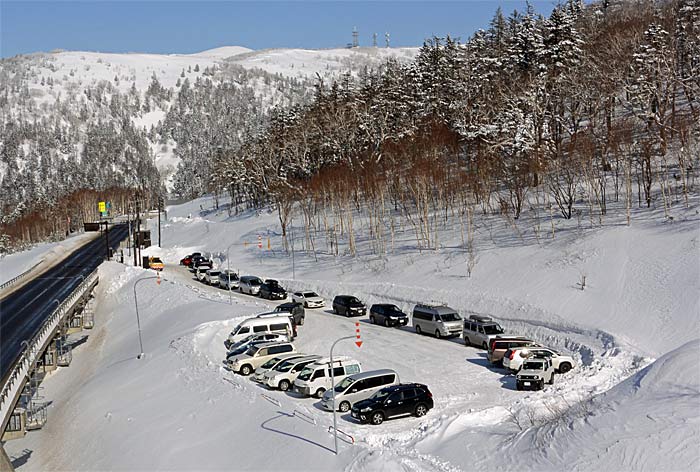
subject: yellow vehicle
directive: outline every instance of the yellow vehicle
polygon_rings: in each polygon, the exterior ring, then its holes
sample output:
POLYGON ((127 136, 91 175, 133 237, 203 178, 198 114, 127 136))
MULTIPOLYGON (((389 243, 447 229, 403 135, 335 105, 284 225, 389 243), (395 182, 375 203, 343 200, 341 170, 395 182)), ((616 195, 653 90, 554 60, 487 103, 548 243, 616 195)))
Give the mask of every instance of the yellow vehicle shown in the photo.
POLYGON ((164 269, 164 264, 159 257, 149 257, 149 268, 156 270, 161 271, 164 269))

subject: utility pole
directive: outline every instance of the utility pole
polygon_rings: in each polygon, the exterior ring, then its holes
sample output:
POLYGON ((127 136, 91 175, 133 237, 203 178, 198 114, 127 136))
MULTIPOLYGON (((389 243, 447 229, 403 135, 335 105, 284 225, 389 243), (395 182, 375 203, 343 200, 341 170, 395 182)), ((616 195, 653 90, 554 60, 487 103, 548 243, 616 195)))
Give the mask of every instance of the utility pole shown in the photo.
POLYGON ((160 195, 158 198, 158 246, 161 247, 161 207, 162 209, 161 203, 162 201, 160 195))
POLYGON ((131 212, 131 204, 129 204, 127 209, 128 225, 128 245, 127 243, 128 254, 129 258, 131 255, 131 241, 132 237, 131 212))
POLYGON ((355 48, 359 47, 359 34, 357 30, 357 29, 356 25, 353 29, 352 37, 353 37, 352 47, 355 48))
POLYGON ((105 227, 106 247, 106 254, 105 256, 106 260, 109 260, 110 245, 109 244, 109 236, 108 221, 105 221, 105 227))
POLYGON ((337 416, 335 398, 336 393, 335 390, 334 368, 335 369, 333 358, 333 350, 338 342, 349 339, 356 339, 355 343, 358 348, 361 347, 362 343, 359 332, 359 322, 355 322, 356 330, 356 336, 347 336, 339 338, 331 345, 329 359, 330 357, 331 384, 333 421, 334 443, 334 452, 336 456, 338 452, 337 423, 337 416))
POLYGON ((136 227, 138 219, 138 200, 135 199, 134 202, 135 207, 134 222, 133 248, 134 256, 134 267, 138 267, 137 258, 137 244, 138 236, 136 231, 136 227))

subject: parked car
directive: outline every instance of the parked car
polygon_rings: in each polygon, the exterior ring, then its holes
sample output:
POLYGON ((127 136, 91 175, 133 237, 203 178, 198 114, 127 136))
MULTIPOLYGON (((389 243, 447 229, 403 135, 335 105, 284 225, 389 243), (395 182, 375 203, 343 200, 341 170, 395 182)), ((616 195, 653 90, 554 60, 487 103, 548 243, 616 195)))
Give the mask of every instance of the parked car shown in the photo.
POLYGON ((294 292, 292 295, 292 300, 303 304, 304 308, 319 308, 325 306, 325 300, 313 291, 306 291, 304 292, 294 292))
POLYGON ((254 317, 243 320, 240 324, 233 329, 228 338, 231 343, 239 341, 251 334, 267 332, 286 335, 290 340, 293 335, 293 329, 290 317, 282 314, 281 316, 258 318, 254 317))
POLYGON ((322 407, 331 412, 333 408, 333 397, 335 397, 335 406, 336 410, 343 412, 349 411, 354 403, 369 398, 383 388, 393 385, 399 384, 399 377, 397 373, 390 369, 382 369, 350 375, 336 384, 334 388, 325 392, 322 398, 321 403, 322 407))
POLYGON ((282 391, 286 391, 290 389, 299 373, 305 369, 309 365, 314 363, 319 360, 322 356, 314 355, 286 361, 280 364, 265 374, 264 383, 270 388, 277 388, 282 391))
POLYGON ((206 283, 206 275, 209 270, 211 270, 212 269, 207 266, 199 266, 195 271, 195 278, 201 282, 206 283))
POLYGON ((207 270, 213 268, 213 263, 212 261, 207 259, 202 258, 200 259, 194 259, 194 261, 191 269, 194 273, 198 270, 206 271, 207 270))
POLYGON ((253 276, 241 276, 239 282, 239 289, 241 293, 247 293, 251 295, 259 295, 260 286, 264 283, 259 277, 253 276))
POLYGON ((545 383, 553 384, 555 374, 551 359, 547 357, 542 357, 538 358, 530 358, 524 361, 522 367, 516 376, 516 386, 517 390, 529 389, 542 390, 545 383))
POLYGON ((466 346, 473 345, 487 349, 490 341, 498 336, 503 334, 503 330, 499 324, 493 321, 492 317, 481 315, 470 315, 470 318, 464 320, 463 328, 462 332, 464 341, 466 346))
POLYGON ((334 298, 332 306, 333 312, 347 317, 352 316, 360 316, 365 315, 367 310, 366 305, 357 298, 350 295, 339 295, 334 298))
POLYGON ((219 279, 220 271, 217 269, 210 269, 205 272, 204 280, 207 284, 212 285, 219 285, 219 279))
POLYGON ((281 286, 277 280, 271 279, 266 279, 259 289, 259 294, 261 298, 265 298, 271 300, 283 300, 287 298, 287 293, 285 289, 281 286))
POLYGON ((556 373, 565 373, 571 370, 576 364, 573 358, 567 355, 563 355, 552 349, 544 347, 528 347, 526 348, 513 348, 506 351, 503 358, 503 366, 511 372, 516 372, 520 370, 524 361, 529 358, 545 356, 549 357, 552 361, 556 373))
POLYGON ((206 267, 210 269, 214 267, 214 263, 210 260, 205 257, 199 256, 192 258, 192 262, 190 265, 190 270, 194 271, 201 267, 206 267))
POLYGON ((201 256, 201 253, 197 252, 185 256, 185 257, 179 261, 180 265, 189 266, 191 262, 193 257, 201 256))
POLYGON ((291 314, 296 324, 300 326, 304 324, 305 320, 305 312, 304 307, 301 303, 297 302, 288 302, 278 305, 274 310, 274 312, 281 313, 287 313, 291 314))
POLYGON ((523 336, 509 336, 507 337, 498 337, 492 340, 487 352, 487 359, 493 364, 501 364, 505 353, 508 349, 535 346, 542 347, 539 344, 523 336))
POLYGON ((411 384, 402 384, 381 389, 370 398, 356 403, 351 408, 351 417, 363 423, 370 423, 374 425, 379 425, 386 419, 406 415, 424 416, 434 405, 432 394, 426 385, 415 383, 411 384))
POLYGON ((272 358, 283 354, 296 352, 295 346, 289 342, 277 343, 273 342, 252 346, 243 354, 229 359, 228 363, 231 370, 245 376, 249 375, 258 367, 272 358))
POLYGON ((462 319, 457 311, 446 305, 434 304, 417 304, 413 310, 412 323, 417 334, 427 333, 428 334, 434 334, 436 338, 455 336, 459 336, 462 331, 462 319))
POLYGON ((297 331, 297 325, 294 318, 290 313, 280 312, 276 312, 272 311, 274 312, 270 312, 262 313, 255 316, 258 318, 276 318, 282 316, 287 316, 291 324, 292 328, 292 339, 296 338, 298 334, 297 331))
POLYGON ((164 264, 160 258, 156 257, 149 257, 148 262, 149 268, 154 270, 161 271, 164 269, 164 264))
POLYGON ((237 273, 232 270, 228 269, 223 269, 219 274, 219 287, 229 290, 238 289, 239 287, 239 278, 237 273))
POLYGON ((408 323, 408 315, 400 310, 396 305, 390 304, 375 304, 371 306, 369 314, 370 321, 374 324, 381 324, 387 327, 400 326, 406 326, 408 323))
POLYGON ((300 353, 287 353, 275 357, 269 360, 256 368, 250 379, 257 383, 263 383, 265 374, 277 366, 284 362, 288 360, 293 360, 305 357, 307 355, 300 353))
MULTIPOLYGON (((312 364, 307 366, 297 377, 294 382, 294 392, 306 396, 314 396, 320 399, 326 391, 334 386, 331 382, 330 358, 323 358, 312 364)), ((336 384, 349 375, 355 374, 361 372, 361 364, 357 360, 344 356, 338 356, 333 358, 333 379, 336 384)))
POLYGON ((257 342, 269 342, 276 341, 280 342, 289 341, 289 338, 287 334, 268 332, 260 332, 249 335, 238 341, 233 343, 227 339, 223 342, 226 348, 229 352, 239 349, 244 348, 244 353, 246 347, 257 342))

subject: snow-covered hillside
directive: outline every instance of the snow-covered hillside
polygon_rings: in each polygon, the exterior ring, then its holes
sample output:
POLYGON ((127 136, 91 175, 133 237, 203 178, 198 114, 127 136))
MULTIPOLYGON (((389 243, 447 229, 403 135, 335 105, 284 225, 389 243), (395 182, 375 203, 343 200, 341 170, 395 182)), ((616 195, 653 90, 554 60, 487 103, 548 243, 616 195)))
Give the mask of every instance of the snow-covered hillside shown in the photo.
MULTIPOLYGON (((366 67, 378 67, 391 56, 400 61, 411 61, 418 48, 371 48, 318 50, 278 49, 255 51, 239 46, 225 46, 193 54, 106 53, 82 51, 60 51, 19 56, 0 61, 0 84, 23 97, 17 104, 6 104, 6 116, 29 121, 47 119, 50 123, 77 124, 59 107, 67 107, 83 120, 89 115, 107 122, 120 122, 122 114, 127 114, 136 127, 146 133, 153 158, 168 188, 172 188, 172 179, 180 159, 175 149, 177 144, 168 133, 152 130, 165 121, 167 113, 175 103, 185 81, 193 86, 208 79, 217 84, 231 82, 241 89, 248 88, 264 110, 277 105, 290 105, 302 98, 299 92, 288 90, 288 80, 300 82, 299 90, 310 90, 317 77, 329 80, 345 72, 356 73, 366 67), (117 105, 130 101, 130 111, 118 110, 117 105), (153 88, 154 80, 164 89, 153 88), (90 106, 91 102, 95 102, 94 108, 81 109, 90 106), (244 78, 240 71, 250 71, 244 78)), ((79 156, 83 147, 70 148, 56 145, 63 160, 73 152, 79 156)), ((29 154, 36 145, 27 140, 20 144, 25 154, 29 154)), ((8 171, 4 164, 0 162, 0 180, 8 171)), ((25 158, 20 156, 17 165, 21 171, 25 166, 25 158)), ((233 134, 241 134, 243 129, 229 130, 233 134)), ((46 150, 41 150, 40 155, 48 154, 46 150)))
MULTIPOLYGON (((164 257, 166 283, 143 282, 138 289, 146 358, 140 361, 133 307, 133 283, 152 272, 115 263, 101 266, 96 330, 76 334, 88 340, 76 350, 73 365, 48 377, 41 395, 52 401, 47 427, 5 446, 22 470, 71 469, 406 470, 622 470, 695 470, 700 463, 700 380, 696 364, 700 350, 700 266, 698 262, 698 201, 668 221, 658 211, 628 227, 614 223, 588 230, 569 220, 556 220, 556 239, 524 239, 515 228, 486 219, 479 226, 478 261, 470 278, 466 276, 465 254, 451 246, 449 232, 443 235, 444 249, 420 253, 410 248, 411 235, 398 232, 395 252, 381 259, 359 250, 359 257, 334 256, 320 248, 304 250, 305 232, 295 219, 294 258, 284 252, 277 214, 249 212, 234 217, 204 198, 170 208, 162 230, 163 248, 152 247, 146 252, 164 257), (442 300, 466 315, 473 312, 492 315, 509 331, 530 336, 575 357, 578 366, 541 392, 516 392, 514 376, 488 364, 483 350, 464 346, 460 339, 442 340, 415 334, 411 328, 387 329, 360 319, 363 347, 340 343, 337 353, 355 356, 366 369, 393 368, 404 382, 424 382, 434 394, 435 408, 425 417, 390 420, 377 427, 356 424, 346 414, 339 417, 339 429, 355 437, 355 445, 342 442, 339 456, 332 455, 331 416, 314 400, 265 389, 223 368, 224 338, 241 319, 273 308, 274 303, 234 292, 231 306, 227 292, 197 282, 177 260, 194 250, 211 252, 217 263, 247 274, 277 278, 290 289, 314 289, 328 300, 340 293, 354 294, 367 303, 394 302, 408 313, 418 301, 442 300), (257 248, 257 235, 270 240, 271 250, 257 248), (576 286, 582 273, 588 276, 585 291, 576 286)), ((310 310, 295 343, 300 352, 326 355, 335 338, 354 334, 354 320, 334 315, 327 309, 310 310)))

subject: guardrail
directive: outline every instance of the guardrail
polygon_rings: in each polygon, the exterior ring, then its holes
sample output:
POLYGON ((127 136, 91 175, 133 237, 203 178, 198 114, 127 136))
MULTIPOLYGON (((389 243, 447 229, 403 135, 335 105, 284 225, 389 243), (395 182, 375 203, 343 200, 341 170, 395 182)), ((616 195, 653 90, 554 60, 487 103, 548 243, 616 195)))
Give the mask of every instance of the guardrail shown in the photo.
POLYGON ((31 340, 22 342, 27 344, 19 359, 14 365, 10 374, 2 387, 0 394, 0 417, 1 425, 0 432, 4 431, 13 409, 16 400, 24 383, 23 381, 31 371, 63 318, 73 307, 79 298, 83 296, 96 284, 98 277, 96 268, 92 273, 85 278, 69 297, 59 304, 52 314, 48 317, 37 334, 31 340))
POLYGON ((7 281, 0 285, 0 290, 2 290, 7 287, 12 285, 22 279, 39 265, 43 262, 43 259, 22 273, 7 281))

